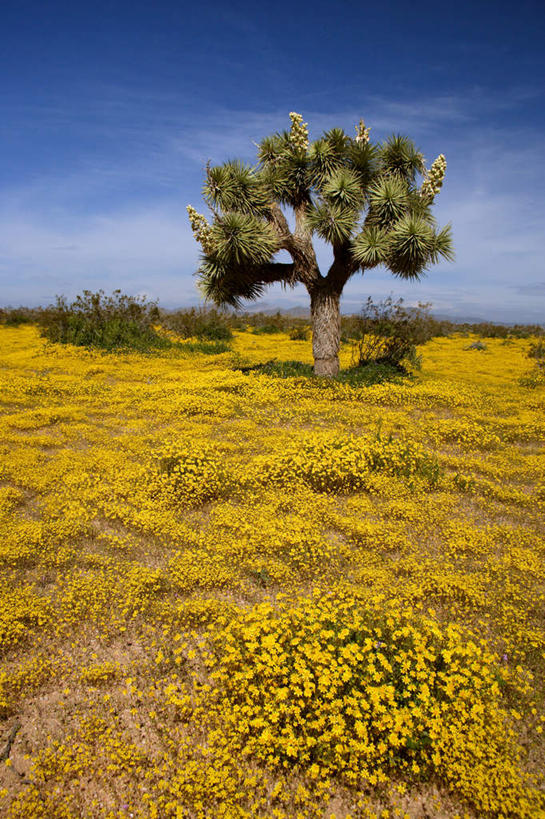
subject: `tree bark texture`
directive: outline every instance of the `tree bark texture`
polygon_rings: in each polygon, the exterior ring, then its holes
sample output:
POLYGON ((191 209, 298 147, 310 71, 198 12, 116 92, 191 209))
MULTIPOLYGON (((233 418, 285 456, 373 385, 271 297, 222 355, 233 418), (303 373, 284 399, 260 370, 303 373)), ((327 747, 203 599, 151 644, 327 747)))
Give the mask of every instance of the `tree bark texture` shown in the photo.
POLYGON ((314 373, 319 376, 332 377, 336 376, 339 371, 340 323, 340 294, 328 288, 318 287, 310 290, 311 303, 312 340, 314 361, 314 373))

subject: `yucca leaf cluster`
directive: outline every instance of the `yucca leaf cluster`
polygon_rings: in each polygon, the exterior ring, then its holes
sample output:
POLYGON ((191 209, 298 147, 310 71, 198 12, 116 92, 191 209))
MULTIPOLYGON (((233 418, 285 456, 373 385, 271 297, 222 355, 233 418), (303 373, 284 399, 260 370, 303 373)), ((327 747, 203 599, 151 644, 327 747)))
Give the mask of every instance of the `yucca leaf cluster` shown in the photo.
MULTIPOLYGON (((213 215, 213 221, 204 228, 202 221, 197 222, 192 210, 188 208, 195 237, 201 243, 203 255, 200 271, 201 288, 205 296, 216 303, 237 305, 241 298, 254 299, 261 294, 263 287, 256 278, 256 268, 269 262, 279 248, 279 241, 267 218, 269 211, 269 190, 256 169, 237 161, 230 161, 221 166, 208 167, 203 193, 213 215), (201 240, 200 235, 205 235, 205 242, 201 240)), ((206 218, 196 214, 201 220, 206 218)))
POLYGON ((334 274, 339 293, 352 274, 383 264, 395 275, 407 279, 416 279, 441 258, 452 259, 450 226, 439 230, 430 209, 443 181, 447 164, 442 154, 427 171, 423 155, 408 137, 396 135, 381 143, 371 143, 366 125, 360 121, 353 139, 340 128, 333 128, 311 143, 308 138, 308 127, 299 114, 291 113, 291 129, 264 138, 258 146, 258 163, 252 166, 235 159, 207 169, 203 194, 211 212, 211 223, 188 207, 195 236, 204 250, 199 271, 201 288, 205 296, 219 304, 239 305, 241 299, 255 299, 273 280, 291 284, 302 282, 310 290, 317 280, 334 274), (311 242, 313 233, 332 246, 337 267, 323 274, 318 270, 311 242), (274 257, 279 249, 287 250, 293 261, 289 264, 275 264, 274 257), (295 215, 295 231, 289 230, 286 211, 291 209, 295 215))

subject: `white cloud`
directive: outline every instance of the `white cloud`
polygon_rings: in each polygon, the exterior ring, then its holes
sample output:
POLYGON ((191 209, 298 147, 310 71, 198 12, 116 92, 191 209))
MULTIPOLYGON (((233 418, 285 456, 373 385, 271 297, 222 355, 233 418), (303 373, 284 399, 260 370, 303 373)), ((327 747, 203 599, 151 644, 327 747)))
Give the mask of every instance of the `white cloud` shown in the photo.
POLYGON ((76 228, 47 225, 36 219, 3 219, 0 224, 0 274, 5 281, 2 289, 4 303, 49 303, 57 292, 71 296, 85 288, 94 290, 102 288, 108 291, 118 287, 132 293, 144 291, 156 298, 173 300, 177 303, 198 300, 191 273, 197 266, 197 249, 182 209, 173 206, 118 212, 105 216, 82 219, 76 228))

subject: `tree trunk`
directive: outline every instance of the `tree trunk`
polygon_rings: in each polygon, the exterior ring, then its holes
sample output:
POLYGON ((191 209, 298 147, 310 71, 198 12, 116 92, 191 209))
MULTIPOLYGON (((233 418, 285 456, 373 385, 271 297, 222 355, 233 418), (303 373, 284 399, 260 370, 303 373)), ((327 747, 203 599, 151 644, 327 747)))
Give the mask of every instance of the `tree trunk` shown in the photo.
POLYGON ((325 287, 317 287, 310 290, 311 304, 312 338, 314 362, 314 373, 319 376, 334 377, 339 373, 340 321, 340 294, 325 287))

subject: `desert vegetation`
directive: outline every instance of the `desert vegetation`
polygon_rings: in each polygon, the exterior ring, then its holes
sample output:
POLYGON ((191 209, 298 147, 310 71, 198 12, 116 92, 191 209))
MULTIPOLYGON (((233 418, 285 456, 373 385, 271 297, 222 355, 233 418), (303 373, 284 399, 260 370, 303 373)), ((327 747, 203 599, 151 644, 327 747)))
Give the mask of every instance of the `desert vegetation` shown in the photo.
POLYGON ((456 327, 396 301, 367 305, 360 316, 343 317, 339 377, 314 376, 308 319, 199 310, 167 313, 141 300, 87 293, 71 305, 62 300, 47 310, 4 310, 0 327, 1 430, 0 457, 0 714, 1 722, 0 813, 10 819, 169 817, 317 817, 534 817, 544 815, 545 637, 545 393, 542 328, 456 327))

